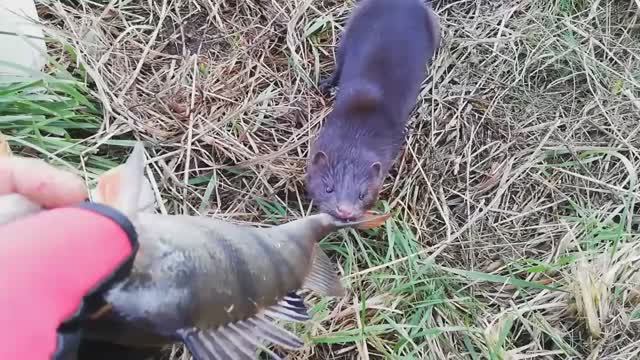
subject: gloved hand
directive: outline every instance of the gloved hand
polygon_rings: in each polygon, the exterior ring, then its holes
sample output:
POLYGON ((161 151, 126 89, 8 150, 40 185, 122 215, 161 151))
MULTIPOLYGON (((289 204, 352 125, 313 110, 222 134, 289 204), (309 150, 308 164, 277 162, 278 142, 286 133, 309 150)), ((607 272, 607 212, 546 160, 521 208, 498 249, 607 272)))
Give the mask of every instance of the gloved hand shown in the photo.
POLYGON ((19 193, 47 210, 23 217, 0 226, 0 342, 0 359, 42 360, 47 359, 73 359, 79 339, 79 323, 105 305, 99 302, 100 294, 129 273, 138 246, 135 229, 125 216, 109 206, 81 202, 87 197, 87 191, 81 179, 38 160, 15 157, 0 157, 0 195, 19 193))

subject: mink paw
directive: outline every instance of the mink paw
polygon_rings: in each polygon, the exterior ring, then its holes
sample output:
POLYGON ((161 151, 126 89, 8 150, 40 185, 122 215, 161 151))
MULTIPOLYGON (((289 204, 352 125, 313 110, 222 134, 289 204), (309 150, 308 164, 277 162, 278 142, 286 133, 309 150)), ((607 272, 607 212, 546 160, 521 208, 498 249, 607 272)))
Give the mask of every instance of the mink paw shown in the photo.
POLYGON ((334 87, 333 79, 332 78, 328 78, 328 79, 323 80, 319 83, 318 87, 321 93, 325 96, 329 96, 331 95, 331 91, 334 87))

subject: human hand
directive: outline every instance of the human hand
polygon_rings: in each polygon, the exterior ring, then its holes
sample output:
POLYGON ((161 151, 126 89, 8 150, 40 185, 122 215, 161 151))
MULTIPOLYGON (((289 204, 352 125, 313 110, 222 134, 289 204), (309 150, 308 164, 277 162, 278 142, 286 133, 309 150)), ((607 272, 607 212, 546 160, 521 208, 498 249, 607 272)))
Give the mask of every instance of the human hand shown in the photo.
POLYGON ((0 157, 0 196, 11 194, 20 194, 44 208, 54 208, 76 204, 85 200, 88 196, 86 187, 81 178, 71 173, 55 167, 39 159, 10 156, 0 157))
POLYGON ((42 160, 12 156, 0 133, 0 290, 0 322, 7 325, 0 328, 0 358, 41 359, 74 359, 81 336, 80 326, 83 319, 97 311, 104 292, 129 274, 138 245, 135 229, 126 217, 113 212, 112 208, 83 202, 89 195, 81 177, 50 165, 42 160))
POLYGON ((32 214, 44 209, 49 209, 74 205, 80 203, 87 198, 87 190, 83 182, 78 176, 48 164, 42 160, 38 159, 13 156, 5 137, 0 133, 0 225, 10 222, 27 215, 32 214))

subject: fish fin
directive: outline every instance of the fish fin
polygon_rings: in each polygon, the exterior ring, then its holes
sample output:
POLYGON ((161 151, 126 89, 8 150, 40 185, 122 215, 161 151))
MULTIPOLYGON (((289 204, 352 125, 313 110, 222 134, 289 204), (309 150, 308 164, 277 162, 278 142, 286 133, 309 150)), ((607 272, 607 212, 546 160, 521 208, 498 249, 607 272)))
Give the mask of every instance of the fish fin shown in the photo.
POLYGON ((338 226, 341 228, 351 227, 355 227, 362 230, 366 230, 374 228, 381 226, 391 217, 391 213, 377 214, 371 211, 367 211, 364 216, 357 220, 356 221, 339 223, 338 226))
POLYGON ((94 201, 109 205, 121 211, 125 214, 130 217, 134 216, 138 212, 147 210, 153 205, 155 201, 150 184, 144 175, 144 148, 141 142, 137 142, 131 154, 125 163, 106 172, 99 177, 97 186, 93 193, 94 201))
POLYGON ((192 328, 193 329, 184 329, 178 330, 178 335, 189 351, 194 360, 213 360, 217 359, 222 360, 231 360, 231 357, 227 354, 224 351, 213 337, 207 332, 192 328))
POLYGON ((221 326, 215 329, 205 330, 196 328, 180 329, 177 333, 189 350, 194 360, 210 360, 214 359, 227 360, 237 360, 241 359, 254 360, 259 349, 270 355, 274 359, 281 359, 263 343, 269 342, 291 350, 298 350, 304 345, 303 341, 297 336, 275 324, 276 320, 283 320, 300 322, 310 320, 303 298, 294 292, 290 292, 279 301, 276 305, 263 309, 257 314, 249 318, 221 326))
POLYGON ((265 314, 261 314, 245 320, 225 325, 214 330, 202 330, 194 328, 179 330, 178 334, 190 352, 194 360, 254 360, 258 349, 262 350, 277 360, 282 359, 262 343, 266 340, 286 348, 295 350, 301 348, 304 343, 296 336, 274 324, 274 319, 265 314))
POLYGON ((314 291, 323 296, 344 296, 345 290, 338 277, 333 263, 319 246, 317 243, 314 247, 312 267, 304 282, 303 287, 314 291))
POLYGON ((0 134, 0 157, 7 157, 12 156, 12 152, 6 136, 1 133, 0 134))
POLYGON ((310 320, 306 306, 302 298, 297 294, 292 292, 287 295, 276 305, 263 310, 264 314, 272 318, 289 321, 298 322, 302 322, 310 320))
POLYGON ((262 313, 261 315, 255 316, 244 321, 235 324, 245 331, 249 331, 259 338, 269 341, 287 349, 294 350, 301 348, 304 344, 302 340, 297 336, 279 326, 274 323, 276 319, 262 313))
POLYGON ((252 360, 256 358, 257 349, 264 351, 274 359, 281 359, 266 346, 267 341, 292 350, 300 349, 304 344, 300 338, 288 331, 275 324, 275 320, 302 321, 310 320, 303 300, 298 294, 291 292, 274 306, 264 309, 253 317, 232 323, 210 330, 205 330, 193 328, 179 330, 177 334, 187 347, 195 360, 234 360, 241 359, 252 360))
POLYGON ((145 185, 145 178, 144 174, 145 170, 145 164, 144 147, 141 142, 137 142, 134 147, 122 170, 121 185, 119 201, 119 204, 126 214, 131 213, 137 213, 140 203, 141 195, 143 188, 145 185))

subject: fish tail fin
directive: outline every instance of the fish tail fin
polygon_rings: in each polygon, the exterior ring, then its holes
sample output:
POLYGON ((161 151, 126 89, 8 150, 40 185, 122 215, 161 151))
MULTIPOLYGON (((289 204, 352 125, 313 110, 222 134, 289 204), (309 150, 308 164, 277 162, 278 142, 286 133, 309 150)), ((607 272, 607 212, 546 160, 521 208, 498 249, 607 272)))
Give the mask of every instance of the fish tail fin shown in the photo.
POLYGON ((303 287, 311 290, 323 296, 333 296, 340 297, 345 295, 345 290, 335 270, 335 266, 318 244, 314 244, 312 267, 304 282, 303 287))
POLYGON ((130 217, 152 206, 155 200, 150 184, 144 175, 144 148, 141 142, 137 142, 131 154, 125 163, 106 172, 99 177, 97 186, 92 194, 95 202, 102 203, 114 207, 130 217))
POLYGON ((361 230, 366 230, 374 228, 381 226, 391 217, 391 213, 380 214, 376 214, 370 211, 364 215, 364 216, 357 220, 349 222, 340 222, 336 224, 340 228, 347 228, 354 227, 361 230))

